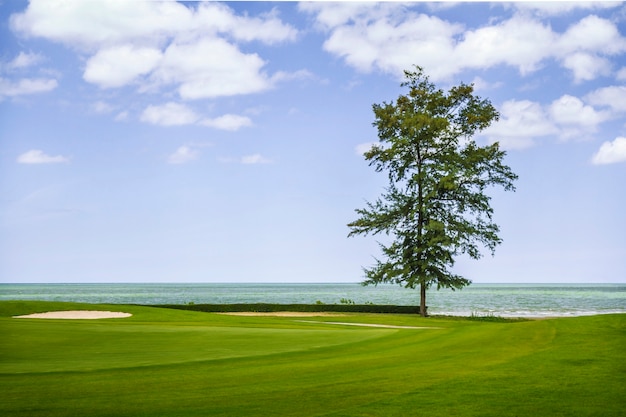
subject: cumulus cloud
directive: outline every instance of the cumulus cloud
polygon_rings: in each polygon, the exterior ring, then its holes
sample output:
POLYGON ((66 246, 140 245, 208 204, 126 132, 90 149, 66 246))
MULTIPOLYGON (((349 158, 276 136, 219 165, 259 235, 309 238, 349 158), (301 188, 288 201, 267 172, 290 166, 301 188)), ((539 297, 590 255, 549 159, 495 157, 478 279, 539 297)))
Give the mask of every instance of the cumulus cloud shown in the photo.
POLYGON ((164 54, 161 64, 154 72, 152 79, 160 84, 173 84, 178 85, 178 91, 182 99, 192 99, 211 98, 261 92, 272 87, 271 79, 261 70, 266 63, 256 54, 244 54, 237 47, 222 39, 202 39, 189 43, 174 43, 168 47, 164 54))
POLYGON ((243 127, 247 127, 252 125, 252 121, 247 117, 238 115, 230 114, 225 115, 211 119, 204 119, 199 123, 202 125, 212 127, 223 130, 235 131, 243 127))
POLYGON ((622 162, 626 162, 626 137, 617 137, 613 142, 607 141, 603 143, 597 152, 592 158, 592 163, 596 165, 604 165, 622 162))
POLYGON ((536 71, 552 58, 571 71, 576 82, 587 81, 609 73, 611 69, 607 57, 617 55, 626 51, 626 40, 619 32, 615 23, 594 15, 585 17, 562 32, 556 31, 536 15, 520 12, 503 21, 498 21, 470 30, 454 22, 427 15, 411 12, 404 4, 364 4, 343 6, 332 3, 301 4, 300 9, 314 15, 319 27, 329 34, 324 46, 325 50, 344 59, 347 64, 363 72, 377 70, 399 76, 414 64, 416 57, 435 81, 446 80, 465 69, 486 69, 501 65, 513 66, 523 75, 536 71))
POLYGON ((282 21, 276 12, 264 13, 257 16, 239 15, 227 5, 212 2, 202 3, 189 7, 177 2, 112 1, 101 0, 58 3, 45 0, 32 0, 23 13, 14 14, 9 21, 13 30, 26 37, 40 37, 65 44, 88 55, 83 77, 86 81, 104 88, 116 88, 140 82, 140 91, 174 87, 182 99, 199 99, 261 92, 273 87, 276 80, 264 71, 266 62, 256 53, 243 53, 238 43, 255 41, 271 45, 295 40, 299 31, 282 21))
POLYGON ((556 41, 556 46, 559 53, 565 55, 579 51, 594 51, 599 53, 612 54, 618 54, 626 51, 626 39, 623 38, 615 24, 609 20, 598 17, 593 14, 582 19, 578 22, 570 26, 556 41))
POLYGON ((586 98, 591 104, 603 107, 607 107, 617 115, 626 112, 626 86, 608 86, 596 90, 588 94, 586 98))
POLYGON ((13 97, 17 96, 35 94, 48 92, 53 90, 58 86, 58 82, 54 79, 44 78, 24 78, 14 81, 0 77, 0 98, 4 96, 7 97, 13 97))
POLYGON ((613 117, 610 111, 598 110, 581 99, 570 95, 564 95, 547 105, 527 100, 510 100, 503 103, 500 107, 500 119, 480 134, 488 137, 491 142, 497 141, 506 149, 522 149, 534 146, 536 139, 548 136, 556 136, 562 140, 579 139, 589 139, 597 129, 599 125, 613 117))
POLYGON ((462 32, 463 26, 445 21, 437 17, 408 12, 402 4, 360 4, 316 3, 300 5, 302 10, 316 14, 318 24, 330 33, 323 46, 326 51, 341 57, 351 66, 360 71, 369 72, 375 69, 398 75, 413 65, 416 56, 420 56, 420 63, 432 73, 434 78, 443 75, 451 75, 454 43, 454 38, 462 32))
POLYGON ((552 121, 557 125, 561 127, 560 137, 563 139, 584 136, 595 131, 597 126, 601 123, 609 119, 609 113, 595 110, 592 106, 586 105, 579 98, 568 95, 565 95, 552 102, 548 110, 552 121))
POLYGON ((174 2, 110 1, 106 0, 58 2, 43 0, 32 0, 24 12, 12 15, 10 19, 10 28, 26 37, 39 37, 62 43, 68 46, 88 51, 125 42, 131 39, 137 42, 158 42, 190 25, 192 12, 182 4, 174 2))
POLYGON ((169 164, 183 164, 191 161, 196 159, 199 155, 199 151, 187 145, 179 147, 174 153, 170 154, 167 160, 169 164))
POLYGON ((460 71, 463 67, 468 68, 487 68, 502 64, 517 67, 522 75, 535 71, 550 52, 550 46, 554 41, 555 35, 549 26, 526 16, 513 16, 512 18, 501 23, 476 29, 465 33, 463 40, 458 43, 452 53, 456 56, 451 69, 452 73, 460 71))
POLYGON ((574 53, 574 54, 567 56, 563 59, 563 66, 572 71, 576 83, 592 80, 596 78, 600 75, 609 75, 611 68, 611 64, 609 60, 586 53, 574 53))
POLYGON ((18 163, 27 164, 46 164, 61 163, 65 163, 69 162, 69 158, 61 155, 53 156, 47 155, 41 150, 30 150, 18 156, 17 161, 18 163))
POLYGON ((235 131, 243 127, 251 126, 252 122, 249 117, 232 114, 227 114, 213 118, 204 118, 187 105, 174 102, 169 102, 163 105, 150 105, 141 113, 140 120, 147 123, 163 126, 172 126, 195 125, 205 126, 223 130, 235 131))
POLYGON ((549 119, 545 111, 539 103, 526 100, 511 100, 503 103, 499 110, 501 115, 500 120, 489 127, 482 134, 486 136, 493 142, 498 141, 504 149, 524 149, 533 146, 536 138, 557 134, 558 130, 554 124, 549 119))
POLYGON ((90 58, 87 62, 83 77, 88 82, 96 84, 104 88, 109 88, 120 87, 130 83, 139 76, 146 74, 153 70, 160 60, 162 56, 159 50, 152 48, 139 48, 132 45, 122 45, 103 49, 90 58))
POLYGON ((153 105, 148 106, 143 112, 140 118, 141 121, 162 126, 176 126, 193 124, 198 121, 199 117, 192 109, 182 104, 170 102, 162 106, 153 105))
POLYGON ((201 4, 198 10, 196 19, 200 24, 204 24, 204 28, 210 28, 216 32, 230 35, 235 39, 241 41, 251 41, 258 40, 270 45, 286 41, 292 41, 296 39, 298 33, 296 29, 289 25, 284 24, 279 18, 275 11, 263 14, 258 17, 236 15, 229 7, 223 4, 210 2, 201 4))

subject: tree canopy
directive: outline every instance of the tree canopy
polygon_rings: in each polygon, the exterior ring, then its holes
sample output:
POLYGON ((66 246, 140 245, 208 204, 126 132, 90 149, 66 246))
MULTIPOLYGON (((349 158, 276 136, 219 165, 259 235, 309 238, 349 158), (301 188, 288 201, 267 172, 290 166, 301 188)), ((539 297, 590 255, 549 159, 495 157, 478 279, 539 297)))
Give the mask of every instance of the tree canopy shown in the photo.
POLYGON ((395 283, 410 288, 420 287, 420 314, 426 316, 426 290, 431 287, 459 289, 470 284, 470 280, 452 272, 456 256, 466 254, 475 259, 480 259, 482 246, 493 252, 501 240, 498 235, 499 228, 492 220, 493 211, 486 189, 491 186, 500 186, 507 190, 514 190, 513 182, 518 178, 503 162, 505 154, 496 143, 480 147, 472 137, 498 119, 499 114, 490 101, 473 95, 473 85, 461 84, 446 91, 437 88, 424 73, 421 67, 416 66, 414 71, 405 71, 405 80, 400 86, 408 88, 408 94, 399 96, 395 102, 372 105, 376 120, 372 123, 378 130, 379 142, 363 155, 378 172, 387 172, 390 185, 376 201, 367 203, 365 208, 355 210, 360 217, 347 225, 351 230, 348 236, 384 233, 393 237, 391 244, 380 244, 385 260, 376 259, 375 265, 365 269, 366 279, 363 284, 395 283))

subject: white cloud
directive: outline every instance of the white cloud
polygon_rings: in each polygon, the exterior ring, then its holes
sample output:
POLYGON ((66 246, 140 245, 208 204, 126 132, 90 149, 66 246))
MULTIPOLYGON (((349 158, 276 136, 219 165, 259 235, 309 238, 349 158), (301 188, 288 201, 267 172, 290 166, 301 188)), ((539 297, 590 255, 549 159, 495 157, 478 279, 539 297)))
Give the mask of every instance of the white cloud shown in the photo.
POLYGON ((243 127, 247 127, 252 125, 251 119, 247 117, 233 114, 227 114, 213 118, 203 118, 189 106, 182 104, 173 102, 169 102, 163 105, 150 105, 141 113, 140 120, 147 123, 164 126, 199 125, 224 130, 235 131, 243 127))
POLYGON ((129 45, 122 45, 101 50, 87 61, 86 67, 83 76, 85 81, 96 84, 103 88, 109 88, 120 87, 130 83, 139 76, 149 73, 156 67, 162 56, 159 50, 152 48, 140 48, 129 45))
POLYGON ((211 119, 204 119, 199 123, 202 125, 219 129, 224 130, 236 131, 242 127, 248 127, 252 125, 252 121, 247 117, 238 115, 230 114, 225 115, 211 119))
POLYGON ((10 70, 21 69, 33 66, 39 63, 44 59, 42 55, 35 53, 26 53, 22 51, 19 55, 7 64, 7 68, 10 70))
POLYGON ((611 1, 604 2, 600 1, 539 1, 537 2, 529 1, 514 2, 514 7, 520 10, 528 11, 532 11, 541 16, 554 16, 564 14, 579 9, 596 9, 613 8, 619 6, 619 2, 611 1))
POLYGON ((155 43, 162 42, 164 38, 191 26, 192 11, 178 2, 111 1, 103 0, 58 2, 46 0, 32 0, 25 11, 11 16, 10 25, 13 30, 27 37, 40 37, 89 51, 133 40, 142 43, 155 43))
POLYGON ((555 36, 550 27, 536 20, 523 16, 513 16, 512 18, 496 25, 482 27, 464 34, 463 40, 459 42, 453 52, 455 56, 452 73, 457 72, 462 68, 487 68, 502 64, 517 67, 522 75, 535 71, 543 60, 550 54, 550 45, 554 42, 555 36))
POLYGON ((159 106, 149 105, 143 112, 140 118, 141 121, 153 124, 165 126, 176 126, 193 124, 198 121, 199 117, 192 109, 184 105, 172 102, 167 103, 167 104, 159 106))
POLYGON ((377 70, 395 75, 399 75, 418 61, 435 81, 447 79, 465 69, 485 69, 504 64, 516 68, 523 76, 539 69, 550 59, 555 59, 565 67, 573 71, 575 80, 579 82, 610 74, 610 64, 605 57, 621 54, 626 50, 626 40, 620 33, 615 23, 593 15, 585 17, 562 32, 554 31, 550 25, 528 13, 518 12, 508 19, 469 30, 458 24, 431 16, 406 11, 406 5, 396 4, 382 6, 368 3, 343 7, 332 3, 318 3, 299 6, 301 10, 314 14, 319 26, 329 33, 324 48, 329 52, 344 59, 347 64, 363 72, 377 70))
POLYGON ((568 95, 564 95, 551 103, 549 108, 549 112, 552 120, 559 125, 568 126, 574 126, 593 129, 599 124, 607 120, 609 117, 608 113, 596 111, 593 107, 586 105, 579 98, 568 95))
POLYGON ((482 91, 495 89, 500 88, 503 84, 503 83, 499 81, 491 82, 487 81, 482 78, 477 76, 478 77, 475 77, 471 84, 475 85, 474 86, 474 90, 477 91, 482 91))
POLYGON ((609 86, 594 91, 587 95, 587 99, 591 104, 609 108, 616 113, 622 113, 626 112, 626 86, 609 86))
POLYGON ((269 159, 265 157, 260 154, 254 154, 252 155, 244 156, 242 157, 240 162, 243 164, 265 164, 272 163, 272 160, 269 159))
MULTIPOLYGON (((371 13, 374 8, 366 4, 358 2, 331 2, 327 3, 315 2, 302 2, 298 4, 299 10, 316 14, 316 22, 322 29, 331 29, 346 24, 350 21, 366 13, 371 13)), ((379 9, 383 6, 379 4, 375 7, 379 9)))
POLYGON ((39 150, 30 150, 18 156, 17 161, 18 163, 27 164, 42 164, 61 163, 65 163, 69 162, 69 158, 61 155, 54 156, 46 155, 43 151, 39 150))
POLYGON ((175 43, 169 46, 165 52, 160 66, 154 71, 153 79, 161 84, 178 84, 178 91, 182 99, 197 99, 244 94, 256 93, 272 88, 271 80, 261 71, 265 63, 257 54, 244 54, 235 46, 222 39, 203 39, 196 42, 183 44, 175 43))
MULTIPOLYGON (((452 75, 453 59, 454 37, 462 31, 462 26, 442 20, 437 17, 422 14, 406 13, 401 20, 397 15, 399 5, 378 5, 363 9, 367 13, 359 13, 350 20, 332 28, 330 35, 324 44, 324 50, 344 58, 349 65, 364 73, 376 69, 399 76, 415 63, 415 57, 420 57, 420 65, 424 66, 435 79, 452 75)), ((333 9, 335 5, 321 6, 320 16, 325 16, 325 6, 333 9)))
POLYGON ((578 51, 593 51, 604 54, 618 54, 626 51, 626 39, 622 37, 616 25, 612 22, 594 15, 590 15, 582 19, 578 22, 570 26, 560 37, 556 43, 556 51, 554 52, 565 56, 578 51))
POLYGON ((596 165, 604 165, 622 162, 626 162, 626 137, 617 137, 614 141, 610 142, 608 141, 603 143, 596 154, 592 158, 592 163, 596 165))
POLYGON ((600 75, 608 75, 611 70, 611 63, 606 59, 586 53, 579 52, 568 56, 563 59, 563 66, 573 72, 575 82, 587 81, 595 79, 600 75))
MULTIPOLYGON (((263 71, 266 62, 256 54, 242 52, 237 43, 256 41, 271 45, 295 40, 298 32, 293 26, 283 23, 276 12, 265 13, 257 16, 239 15, 227 5, 209 2, 188 7, 178 2, 111 1, 104 0, 59 2, 43 0, 33 0, 24 12, 10 16, 11 29, 25 36, 41 37, 76 48, 88 54, 83 78, 104 88, 118 88, 141 80, 140 92, 174 86, 182 99, 197 99, 256 93, 272 88, 277 80, 263 71)), ((278 73, 278 78, 284 77, 284 73, 278 73)))
POLYGON ((11 97, 49 92, 55 89, 59 85, 55 79, 35 78, 23 78, 16 81, 13 81, 0 77, 0 97, 4 96, 11 97))
POLYGON ((504 103, 499 110, 501 115, 500 120, 483 131, 481 134, 487 136, 491 142, 499 141, 503 149, 524 149, 533 146, 535 138, 557 134, 558 130, 554 124, 550 121, 546 113, 539 103, 526 100, 517 101, 511 100, 504 103))
POLYGON ((511 100, 503 103, 499 110, 501 115, 500 119, 480 134, 489 138, 493 142, 498 140, 504 149, 523 149, 535 145, 535 139, 548 136, 556 136, 562 140, 577 139, 588 139, 596 131, 598 126, 611 118, 611 113, 607 111, 599 111, 590 105, 584 103, 580 98, 569 95, 564 95, 544 107, 540 103, 526 100, 511 100))
POLYGON ((626 80, 626 67, 623 67, 617 72, 616 77, 619 80, 626 80))
POLYGON ((191 161, 196 159, 200 155, 198 150, 186 145, 180 147, 172 154, 168 158, 168 164, 183 164, 191 161))
POLYGON ((242 41, 252 41, 256 40, 261 41, 267 44, 273 44, 285 41, 291 41, 295 40, 298 32, 295 28, 282 22, 274 11, 263 14, 259 17, 243 16, 238 16, 226 5, 218 3, 208 2, 199 5, 196 20, 203 25, 204 28, 209 28, 213 31, 230 35, 235 39, 242 41))

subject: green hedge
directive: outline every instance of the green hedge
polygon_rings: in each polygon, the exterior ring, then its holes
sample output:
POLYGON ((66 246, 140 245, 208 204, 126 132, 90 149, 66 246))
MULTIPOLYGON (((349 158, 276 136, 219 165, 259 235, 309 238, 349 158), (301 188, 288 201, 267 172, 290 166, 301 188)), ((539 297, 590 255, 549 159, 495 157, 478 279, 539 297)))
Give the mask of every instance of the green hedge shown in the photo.
POLYGON ((419 314, 419 306, 374 305, 370 304, 361 305, 355 304, 279 304, 257 303, 243 303, 241 304, 198 304, 176 305, 169 304, 165 305, 156 305, 156 307, 207 312, 279 312, 283 311, 298 312, 341 312, 364 313, 382 313, 405 314, 419 314))

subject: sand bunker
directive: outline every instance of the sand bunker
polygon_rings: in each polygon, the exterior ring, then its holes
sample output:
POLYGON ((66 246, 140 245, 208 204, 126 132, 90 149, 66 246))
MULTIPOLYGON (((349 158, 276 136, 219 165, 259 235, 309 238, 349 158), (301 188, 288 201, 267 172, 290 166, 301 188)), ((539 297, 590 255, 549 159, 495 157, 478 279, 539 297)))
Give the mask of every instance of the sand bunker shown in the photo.
POLYGON ((406 326, 396 325, 378 324, 364 323, 342 322, 328 322, 318 321, 302 320, 298 320, 298 322, 311 323, 327 324, 348 326, 371 327, 377 328, 396 329, 417 329, 421 330, 432 329, 443 329, 440 327, 426 327, 406 326))
POLYGON ((344 314, 335 313, 317 312, 294 312, 281 311, 277 312, 233 312, 217 313, 220 314, 230 315, 245 316, 264 316, 287 317, 304 317, 327 316, 332 316, 330 317, 339 316, 344 316, 344 314))
POLYGON ((72 311, 61 311, 38 313, 28 315, 14 316, 14 318, 25 318, 48 319, 95 319, 118 318, 124 318, 132 316, 133 314, 121 312, 101 311, 79 310, 72 311))

